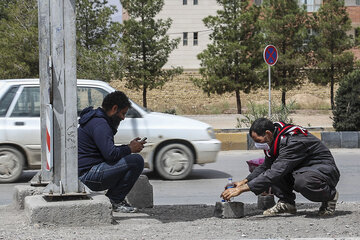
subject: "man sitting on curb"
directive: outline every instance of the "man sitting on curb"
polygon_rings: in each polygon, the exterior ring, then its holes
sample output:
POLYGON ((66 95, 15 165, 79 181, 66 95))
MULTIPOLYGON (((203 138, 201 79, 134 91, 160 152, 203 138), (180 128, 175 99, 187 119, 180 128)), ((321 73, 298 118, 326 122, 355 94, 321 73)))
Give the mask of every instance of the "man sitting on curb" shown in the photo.
POLYGON ((237 196, 244 192, 251 191, 258 195, 271 187, 272 191, 279 199, 278 203, 271 208, 264 211, 263 215, 275 215, 283 213, 296 213, 295 198, 294 190, 300 193, 306 198, 314 202, 322 202, 318 215, 333 215, 334 213, 339 194, 335 188, 339 180, 340 174, 333 157, 328 148, 318 139, 301 127, 278 122, 274 123, 265 118, 256 119, 250 128, 249 133, 255 143, 255 147, 265 150, 265 161, 243 180, 235 183, 234 188, 230 188, 224 191, 221 195, 226 201, 232 197, 237 196))
POLYGON ((130 191, 142 172, 144 167, 144 161, 141 155, 132 153, 139 153, 144 147, 145 141, 140 141, 139 137, 131 141, 129 145, 116 146, 114 143, 114 136, 120 123, 124 118, 131 104, 128 98, 123 92, 116 91, 107 95, 103 101, 102 106, 95 110, 91 107, 85 108, 80 115, 78 133, 78 165, 79 179, 88 187, 94 191, 100 191, 107 190, 106 196, 110 199, 114 211, 129 212, 135 212, 138 210, 131 206, 124 200, 126 196, 130 191))

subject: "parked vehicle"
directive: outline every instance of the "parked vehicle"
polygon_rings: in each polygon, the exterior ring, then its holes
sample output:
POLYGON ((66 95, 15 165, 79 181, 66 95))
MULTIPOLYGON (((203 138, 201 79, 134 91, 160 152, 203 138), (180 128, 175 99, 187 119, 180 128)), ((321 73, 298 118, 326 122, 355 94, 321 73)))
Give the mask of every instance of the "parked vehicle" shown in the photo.
MULTIPOLYGON (((131 101, 132 105, 128 112, 125 120, 121 122, 118 132, 115 136, 115 144, 127 144, 136 137, 147 137, 147 143, 141 153, 145 160, 145 167, 155 171, 162 177, 166 179, 182 179, 188 176, 194 164, 202 164, 215 162, 222 143, 215 138, 214 130, 208 124, 195 120, 179 116, 148 111, 131 101)), ((16 79, 12 80, 0 80, 0 183, 17 181, 24 169, 39 169, 41 165, 40 110, 40 88, 38 79, 16 79)), ((107 94, 116 90, 104 82, 93 80, 77 80, 77 108, 78 114, 87 106, 99 107, 107 94)))

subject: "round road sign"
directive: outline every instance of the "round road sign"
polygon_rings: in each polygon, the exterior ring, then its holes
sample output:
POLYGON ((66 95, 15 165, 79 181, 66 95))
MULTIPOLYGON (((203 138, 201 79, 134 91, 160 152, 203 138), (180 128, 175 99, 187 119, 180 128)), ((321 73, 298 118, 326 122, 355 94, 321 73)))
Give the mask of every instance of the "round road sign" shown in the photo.
POLYGON ((272 66, 276 64, 278 57, 278 53, 276 47, 272 45, 269 45, 265 47, 264 52, 264 59, 266 63, 270 66, 272 66))

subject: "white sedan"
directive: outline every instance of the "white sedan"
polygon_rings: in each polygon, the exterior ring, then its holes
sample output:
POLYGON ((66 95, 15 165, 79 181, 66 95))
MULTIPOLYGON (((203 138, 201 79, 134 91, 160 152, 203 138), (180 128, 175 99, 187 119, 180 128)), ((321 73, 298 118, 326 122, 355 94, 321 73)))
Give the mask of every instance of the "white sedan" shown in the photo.
MULTIPOLYGON (((162 177, 166 179, 182 179, 188 176, 191 171, 193 164, 202 164, 215 162, 217 155, 221 148, 221 142, 216 139, 214 132, 210 125, 199 121, 179 116, 148 111, 132 101, 132 106, 129 110, 125 120, 121 122, 115 138, 115 144, 127 144, 136 137, 147 137, 147 143, 141 153, 145 160, 145 167, 155 171, 162 177)), ((16 79, 14 80, 0 80, 0 182, 12 182, 19 178, 23 169, 39 169, 41 165, 40 122, 40 92, 38 79, 16 79)), ((77 80, 77 86, 78 101, 77 105, 78 113, 87 106, 99 107, 107 94, 116 90, 104 82, 92 80, 77 80)))

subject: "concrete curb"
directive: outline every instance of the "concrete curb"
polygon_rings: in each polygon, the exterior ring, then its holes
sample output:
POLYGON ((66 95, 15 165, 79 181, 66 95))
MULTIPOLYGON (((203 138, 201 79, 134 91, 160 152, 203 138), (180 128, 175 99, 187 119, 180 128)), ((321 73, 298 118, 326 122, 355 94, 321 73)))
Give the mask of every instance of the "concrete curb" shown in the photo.
MULTIPOLYGON (((253 140, 251 138, 248 133, 249 130, 245 131, 238 129, 217 129, 215 134, 217 139, 222 142, 222 151, 235 150, 251 150, 255 149, 253 140)), ((310 131, 313 135, 320 139, 328 148, 360 148, 360 132, 353 131, 351 132, 344 132, 322 131, 310 131)))

